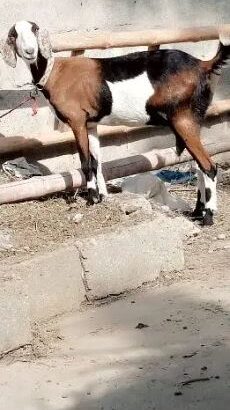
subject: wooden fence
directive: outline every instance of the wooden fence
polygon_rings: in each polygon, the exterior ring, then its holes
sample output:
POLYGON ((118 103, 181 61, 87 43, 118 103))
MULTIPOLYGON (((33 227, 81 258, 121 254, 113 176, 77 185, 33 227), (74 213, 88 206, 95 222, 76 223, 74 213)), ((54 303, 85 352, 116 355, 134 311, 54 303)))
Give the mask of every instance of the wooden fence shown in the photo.
MULTIPOLYGON (((115 47, 148 46, 150 48, 157 47, 162 44, 185 42, 196 42, 204 40, 211 40, 218 39, 221 34, 230 35, 230 25, 223 25, 215 27, 197 27, 174 30, 165 30, 161 29, 144 31, 126 32, 110 32, 84 33, 72 32, 56 34, 51 36, 52 47, 54 52, 71 51, 72 55, 77 55, 82 53, 87 49, 105 49, 115 47)), ((85 182, 81 171, 74 171, 73 173, 59 174, 23 181, 18 181, 6 184, 0 185, 0 203, 6 203, 35 198, 67 189, 79 187, 85 182)), ((152 150, 148 153, 114 161, 104 164, 104 171, 106 175, 106 179, 111 179, 128 175, 160 168, 190 160, 189 154, 185 153, 178 159, 174 147, 160 150, 152 150)), ((64 132, 54 131, 53 132, 38 136, 31 136, 11 137, 0 140, 0 154, 4 155, 25 150, 34 150, 38 147, 45 147, 49 145, 55 145, 75 141, 71 131, 64 132)), ((210 106, 207 115, 209 117, 215 117, 230 112, 230 99, 219 101, 210 106)), ((130 132, 131 128, 123 126, 117 127, 111 127, 99 126, 99 135, 107 136, 109 138, 116 138, 117 132, 126 134, 130 132)), ((228 142, 220 140, 208 148, 211 155, 217 154, 223 152, 230 151, 230 137, 228 142)))

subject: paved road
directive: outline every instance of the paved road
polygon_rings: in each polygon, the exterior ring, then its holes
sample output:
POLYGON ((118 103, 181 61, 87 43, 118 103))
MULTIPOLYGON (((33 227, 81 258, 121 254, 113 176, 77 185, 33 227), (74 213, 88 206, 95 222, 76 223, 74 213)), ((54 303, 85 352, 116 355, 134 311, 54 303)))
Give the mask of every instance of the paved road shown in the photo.
POLYGON ((145 289, 116 302, 63 317, 46 326, 42 335, 37 335, 38 344, 35 352, 39 357, 32 359, 25 352, 23 356, 6 357, 1 361, 0 372, 0 409, 5 410, 152 410, 228 410, 230 401, 230 300, 230 278, 227 272, 217 272, 214 276, 163 286, 145 289), (136 328, 139 322, 148 326, 140 329, 136 328), (192 379, 193 383, 183 386, 181 383, 192 379))

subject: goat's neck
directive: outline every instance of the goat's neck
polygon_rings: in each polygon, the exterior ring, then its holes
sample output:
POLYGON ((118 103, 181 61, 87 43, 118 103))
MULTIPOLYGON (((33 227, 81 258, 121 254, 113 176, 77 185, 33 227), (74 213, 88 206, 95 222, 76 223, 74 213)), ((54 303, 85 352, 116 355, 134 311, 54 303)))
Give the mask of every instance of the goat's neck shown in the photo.
POLYGON ((36 62, 30 65, 30 69, 33 81, 34 84, 40 83, 39 82, 44 75, 47 67, 48 61, 48 59, 44 58, 40 52, 39 50, 38 55, 36 62))
POLYGON ((43 88, 48 79, 53 67, 54 62, 54 58, 52 56, 48 59, 42 56, 42 55, 39 51, 36 63, 30 65, 30 69, 34 84, 39 85, 43 88))

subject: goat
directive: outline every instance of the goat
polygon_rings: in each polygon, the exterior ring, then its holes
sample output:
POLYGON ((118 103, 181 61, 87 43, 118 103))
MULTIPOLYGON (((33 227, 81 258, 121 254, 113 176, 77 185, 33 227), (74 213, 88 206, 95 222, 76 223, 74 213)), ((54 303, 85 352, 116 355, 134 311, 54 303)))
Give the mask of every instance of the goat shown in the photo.
POLYGON ((213 225, 213 214, 217 210, 216 183, 217 168, 204 148, 200 140, 200 131, 202 122, 213 95, 212 88, 212 80, 224 63, 230 54, 230 43, 221 40, 216 56, 208 61, 202 61, 180 50, 157 50, 137 52, 123 56, 108 58, 64 57, 53 58, 48 32, 40 29, 35 23, 20 20, 9 30, 8 37, 1 50, 4 60, 15 68, 18 55, 24 60, 31 71, 33 82, 43 93, 55 110, 57 117, 69 125, 74 133, 81 161, 82 170, 86 178, 89 203, 95 203, 103 199, 107 194, 106 184, 103 178, 99 140, 97 134, 97 124, 168 125, 175 134, 177 151, 179 156, 186 147, 199 167, 197 203, 192 217, 200 219, 204 225, 213 225))

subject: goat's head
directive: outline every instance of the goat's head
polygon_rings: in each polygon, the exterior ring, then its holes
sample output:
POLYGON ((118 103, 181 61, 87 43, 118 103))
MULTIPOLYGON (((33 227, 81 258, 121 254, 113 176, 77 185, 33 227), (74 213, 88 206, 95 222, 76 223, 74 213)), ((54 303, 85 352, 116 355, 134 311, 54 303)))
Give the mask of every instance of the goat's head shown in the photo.
POLYGON ((45 30, 40 30, 37 24, 32 22, 24 21, 20 21, 15 24, 9 31, 8 36, 6 41, 2 44, 1 49, 2 56, 6 63, 12 67, 16 67, 17 56, 21 57, 28 65, 34 64, 37 59, 39 50, 43 57, 47 59, 51 56, 52 50, 48 32, 45 30))

